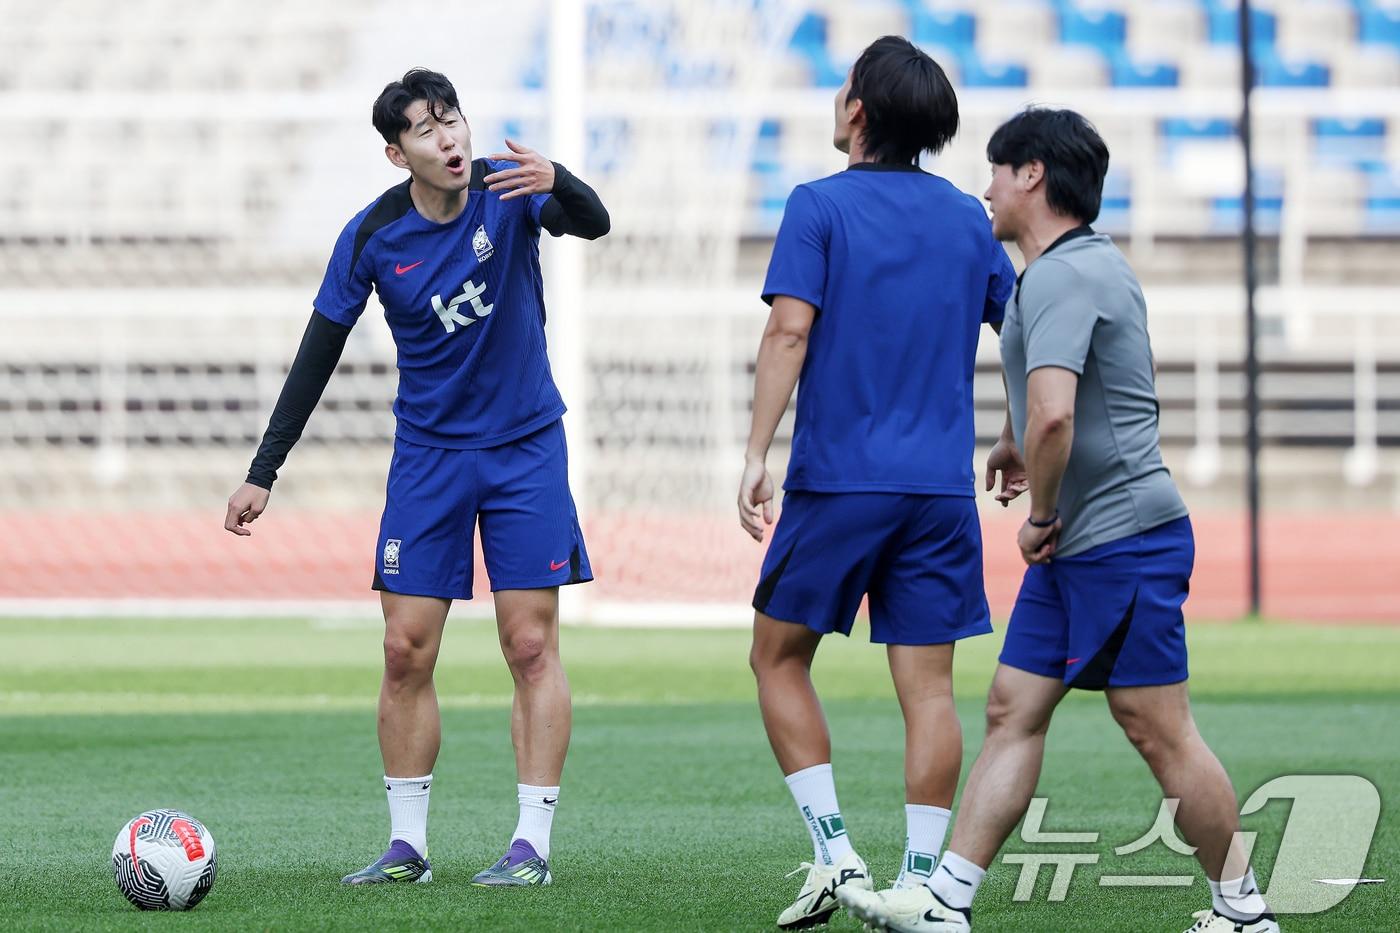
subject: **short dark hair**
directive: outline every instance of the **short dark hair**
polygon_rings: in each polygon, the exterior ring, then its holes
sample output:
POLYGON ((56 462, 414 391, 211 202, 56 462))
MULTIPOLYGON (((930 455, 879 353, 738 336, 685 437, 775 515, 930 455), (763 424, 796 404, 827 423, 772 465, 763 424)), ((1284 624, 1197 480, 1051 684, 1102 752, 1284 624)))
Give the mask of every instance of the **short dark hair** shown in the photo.
POLYGON ((902 37, 885 35, 864 50, 853 66, 848 100, 857 99, 863 103, 865 118, 861 147, 873 162, 914 163, 923 150, 936 154, 951 141, 959 127, 958 102, 953 88, 944 71, 930 56, 902 37))
POLYGON ((1041 161, 1045 168, 1046 200, 1051 209, 1058 214, 1073 217, 1086 224, 1094 222, 1100 212, 1103 184, 1109 163, 1109 150, 1096 129, 1085 117, 1072 110, 1031 107, 1013 117, 998 128, 987 145, 987 157, 994 164, 1005 164, 1017 169, 1032 161, 1041 161))
POLYGON ((404 112, 407 107, 416 100, 425 100, 432 118, 440 120, 447 111, 460 110, 457 94, 451 82, 443 74, 423 68, 415 68, 408 71, 401 80, 388 83, 373 104, 372 121, 375 128, 390 145, 397 145, 401 133, 410 127, 409 121, 404 112))

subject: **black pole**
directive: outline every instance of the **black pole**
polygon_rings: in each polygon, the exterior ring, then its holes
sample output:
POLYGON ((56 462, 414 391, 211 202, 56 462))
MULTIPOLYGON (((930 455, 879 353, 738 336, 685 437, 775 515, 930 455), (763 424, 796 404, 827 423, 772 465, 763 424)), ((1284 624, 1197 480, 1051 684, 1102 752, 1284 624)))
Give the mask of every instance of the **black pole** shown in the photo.
POLYGON ((1257 333, 1255 298, 1257 289, 1254 165, 1252 145, 1251 100, 1255 76, 1252 50, 1251 7, 1249 0, 1241 0, 1239 7, 1242 86, 1242 111, 1240 125, 1245 174, 1243 201, 1243 233, 1246 330, 1246 358, 1247 484, 1249 551, 1249 598, 1250 614, 1257 617, 1261 610, 1260 503, 1259 460, 1260 456, 1257 333))

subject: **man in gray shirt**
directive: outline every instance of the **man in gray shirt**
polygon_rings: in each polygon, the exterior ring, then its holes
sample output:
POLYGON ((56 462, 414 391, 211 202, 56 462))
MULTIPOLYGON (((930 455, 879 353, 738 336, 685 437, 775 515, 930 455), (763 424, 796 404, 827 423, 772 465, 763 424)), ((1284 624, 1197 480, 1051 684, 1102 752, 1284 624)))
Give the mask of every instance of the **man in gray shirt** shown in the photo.
POLYGON ((1073 111, 1032 108, 1002 125, 987 146, 994 176, 987 193, 997 238, 1016 242, 1028 264, 1007 307, 1001 340, 1009 406, 1006 429, 988 459, 987 486, 1001 473, 1004 495, 1013 496, 1028 482, 1031 508, 1017 540, 1028 566, 989 695, 986 739, 966 785, 950 844, 925 889, 877 896, 854 892, 840 898, 861 918, 900 933, 952 933, 971 929, 971 901, 995 854, 1027 810, 1039 776, 1049 720, 1070 688, 1104 690, 1114 718, 1147 762, 1167 798, 1179 799, 1175 822, 1208 876, 1213 909, 1199 912, 1188 933, 1276 933, 1280 928, 1258 892, 1245 848, 1235 841, 1240 819, 1230 779, 1197 730, 1189 707, 1183 614, 1195 547, 1186 508, 1160 457, 1157 405, 1144 299, 1132 270, 1110 240, 1087 226, 1098 216, 1109 151, 1093 127, 1073 111))

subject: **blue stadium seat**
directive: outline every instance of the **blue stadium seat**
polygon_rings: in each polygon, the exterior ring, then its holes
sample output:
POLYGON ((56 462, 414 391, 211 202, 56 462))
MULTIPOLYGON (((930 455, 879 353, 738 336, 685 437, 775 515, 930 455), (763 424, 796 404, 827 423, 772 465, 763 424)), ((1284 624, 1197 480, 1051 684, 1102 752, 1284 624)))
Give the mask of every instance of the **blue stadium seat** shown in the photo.
MULTIPOLYGON (((1255 226, 1260 233, 1275 234, 1280 230, 1283 205, 1283 177, 1279 171, 1267 169, 1257 169, 1255 175, 1255 226)), ((1238 232, 1243 227, 1243 191, 1238 195, 1212 199, 1211 227, 1216 233, 1238 232)))
POLYGON ((1365 227, 1368 232, 1387 234, 1400 234, 1400 169, 1384 164, 1373 164, 1367 172, 1367 191, 1365 205, 1365 227))
MULTIPOLYGON (((1207 0, 1208 34, 1210 43, 1238 45, 1240 37, 1239 31, 1240 21, 1238 4, 1220 2, 1220 0, 1207 0)), ((1261 44, 1272 45, 1276 39, 1277 21, 1274 14, 1256 7, 1251 7, 1251 42, 1256 45, 1261 44)))
POLYGON ((1107 233, 1128 233, 1130 228, 1131 196, 1131 184, 1129 176, 1122 172, 1114 170, 1109 172, 1105 179, 1100 214, 1093 225, 1097 230, 1107 233))
POLYGON ((1361 165, 1384 160, 1386 145, 1386 121, 1382 118, 1342 119, 1335 118, 1314 119, 1311 124, 1314 157, 1321 162, 1336 165, 1361 165))
POLYGON ((1326 87, 1330 82, 1330 72, 1327 66, 1317 62, 1290 60, 1278 55, 1273 49, 1256 46, 1255 51, 1256 84, 1267 87, 1326 87))
POLYGON ((836 67, 832 61, 827 46, 828 26, 826 17, 810 10, 798 24, 788 46, 801 56, 811 69, 814 87, 841 87, 846 77, 845 71, 836 67))
POLYGON ((1226 119, 1167 118, 1160 121, 1159 132, 1163 140, 1168 159, 1173 158, 1180 144, 1203 141, 1228 140, 1238 134, 1234 121, 1226 119))
POLYGON ((1126 49, 1118 48, 1109 56, 1111 84, 1116 87, 1177 87, 1180 79, 1179 70, 1176 66, 1163 62, 1154 62, 1134 60, 1126 49))
POLYGON ((915 44, 941 46, 960 52, 974 46, 976 32, 976 21, 970 13, 963 11, 941 10, 931 10, 920 4, 912 8, 912 40, 915 44))
POLYGON ((1400 47, 1400 7, 1393 6, 1385 7, 1370 0, 1358 0, 1358 36, 1361 42, 1371 44, 1387 44, 1400 47))
POLYGON ((1018 63, 984 62, 973 48, 968 47, 960 57, 961 74, 960 85, 967 87, 1026 87, 1028 83, 1028 69, 1018 63))
POLYGON ((1063 44, 1088 46, 1098 48, 1108 55, 1122 46, 1126 38, 1126 20, 1123 14, 1112 10, 1082 9, 1067 4, 1060 7, 1060 39, 1063 44))

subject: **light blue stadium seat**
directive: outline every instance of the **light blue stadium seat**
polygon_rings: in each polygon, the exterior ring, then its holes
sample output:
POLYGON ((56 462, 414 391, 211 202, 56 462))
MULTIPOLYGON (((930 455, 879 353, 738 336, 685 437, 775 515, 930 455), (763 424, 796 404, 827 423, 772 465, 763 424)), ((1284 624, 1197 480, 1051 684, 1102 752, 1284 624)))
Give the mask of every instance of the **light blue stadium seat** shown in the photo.
MULTIPOLYGON (((1266 234, 1275 234, 1280 230, 1283 205, 1283 177, 1279 171, 1268 169, 1255 169, 1255 225, 1258 232, 1266 234)), ((1212 199, 1211 229, 1218 233, 1233 233, 1241 230, 1243 226, 1243 192, 1237 195, 1212 199)))
POLYGON ((1285 59, 1272 48, 1255 45, 1255 68, 1257 85, 1268 87, 1327 87, 1330 82, 1330 71, 1326 65, 1316 62, 1285 59))
POLYGON ((832 61, 827 44, 828 26, 826 17, 813 11, 808 11, 796 27, 789 45, 808 65, 811 70, 814 87, 840 87, 845 81, 845 71, 836 67, 832 61))
POLYGON ((969 12, 958 10, 931 10, 918 3, 911 8, 912 40, 915 44, 941 46, 961 52, 972 47, 975 41, 976 20, 969 12))
MULTIPOLYGON (((1209 41, 1213 44, 1238 44, 1240 39, 1239 29, 1240 17, 1238 5, 1229 3, 1223 3, 1218 0, 1207 0, 1208 33, 1209 41)), ((1272 45, 1276 39, 1277 22, 1276 17, 1268 11, 1253 7, 1250 12, 1252 43, 1272 45)))
POLYGON ((1169 161, 1175 157, 1178 146, 1194 142, 1220 140, 1228 140, 1237 134, 1235 123, 1227 119, 1166 118, 1159 122, 1159 133, 1163 140, 1166 155, 1169 161))
POLYGON ((960 85, 968 87, 1026 87, 1028 83, 1028 69, 1023 65, 1014 63, 992 62, 983 61, 974 48, 968 47, 960 57, 961 73, 960 85))
POLYGON ((1131 198, 1131 180, 1127 174, 1115 170, 1110 172, 1105 179, 1100 214, 1093 225, 1097 231, 1113 234, 1129 233, 1130 228, 1131 198))
POLYGON ((1087 46, 1098 48, 1108 55, 1122 46, 1126 38, 1126 20, 1123 14, 1112 10, 1094 9, 1080 9, 1068 3, 1059 8, 1060 24, 1060 39, 1063 44, 1087 46))
POLYGON ((1177 87, 1180 79, 1178 67, 1165 62, 1134 60, 1126 49, 1120 48, 1113 51, 1109 56, 1111 84, 1116 87, 1177 87))
POLYGON ((1367 232, 1385 234, 1400 234, 1400 168, 1381 163, 1368 166, 1364 224, 1367 232))
POLYGON ((1311 133, 1313 141, 1313 155, 1318 161, 1334 165, 1360 165, 1384 160, 1386 145, 1386 121, 1382 118, 1342 119, 1337 118, 1314 119, 1311 124, 1311 133))
POLYGON ((1358 37, 1361 42, 1369 44, 1388 44, 1400 48, 1400 6, 1383 6, 1371 0, 1358 0, 1358 37))

